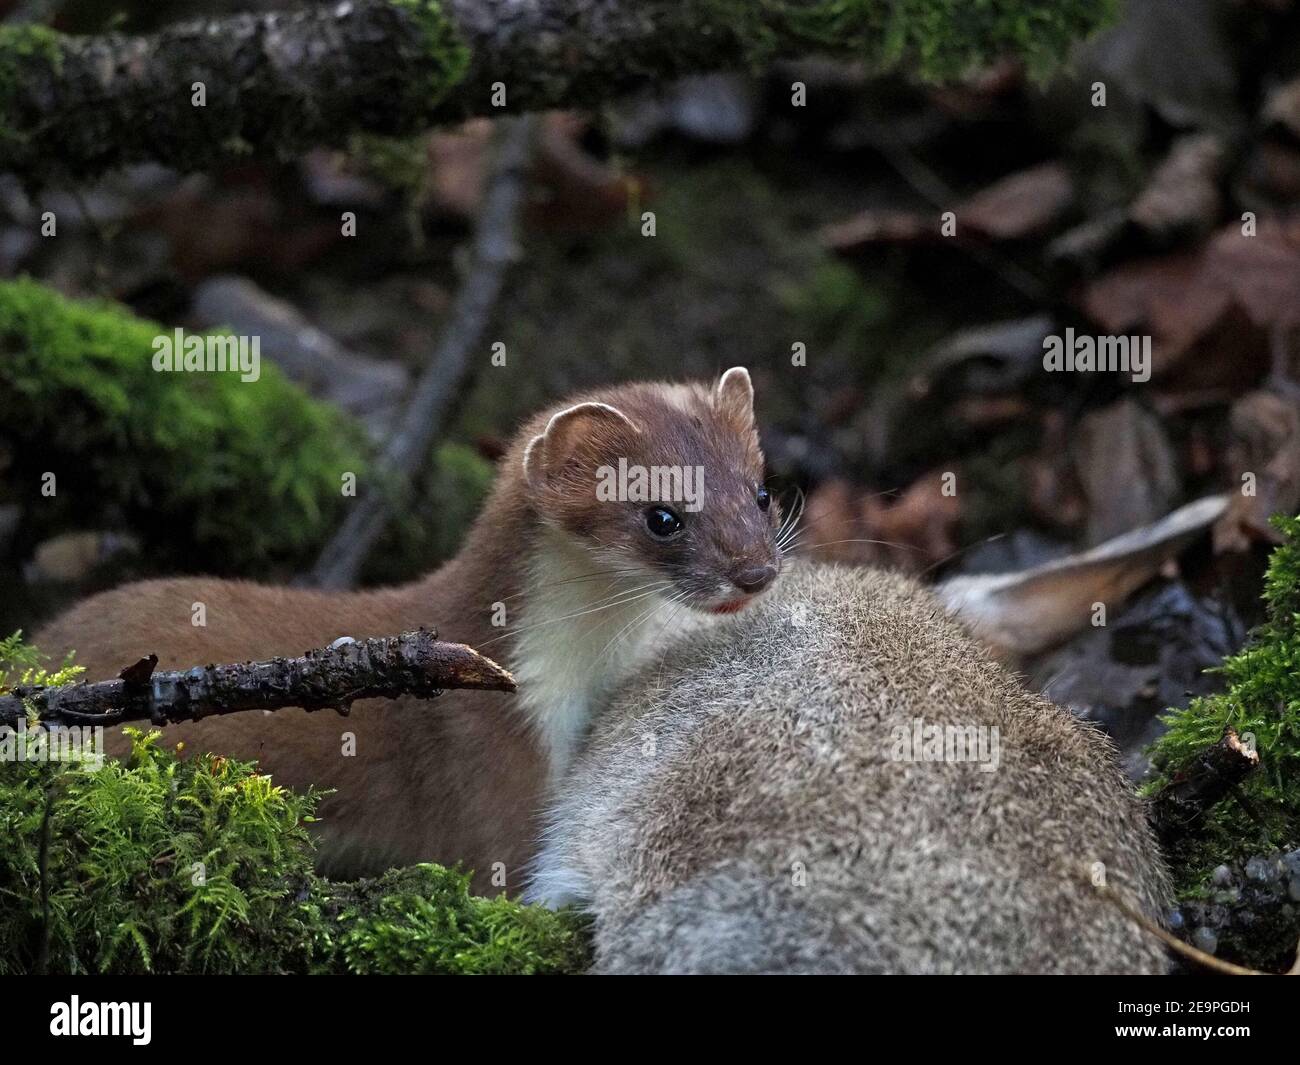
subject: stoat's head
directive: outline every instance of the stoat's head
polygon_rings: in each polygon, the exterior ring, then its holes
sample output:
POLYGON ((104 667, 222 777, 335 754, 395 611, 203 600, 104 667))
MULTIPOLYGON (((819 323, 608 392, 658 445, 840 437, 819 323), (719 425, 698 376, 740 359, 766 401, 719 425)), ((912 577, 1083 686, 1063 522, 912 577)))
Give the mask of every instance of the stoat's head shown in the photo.
POLYGON ((617 574, 620 580, 661 587, 662 594, 701 611, 724 614, 740 610, 773 582, 780 570, 779 505, 763 484, 764 464, 753 412, 753 389, 747 369, 729 369, 715 385, 634 384, 595 394, 537 421, 523 454, 524 483, 532 506, 543 522, 580 545, 593 556, 593 571, 617 574))

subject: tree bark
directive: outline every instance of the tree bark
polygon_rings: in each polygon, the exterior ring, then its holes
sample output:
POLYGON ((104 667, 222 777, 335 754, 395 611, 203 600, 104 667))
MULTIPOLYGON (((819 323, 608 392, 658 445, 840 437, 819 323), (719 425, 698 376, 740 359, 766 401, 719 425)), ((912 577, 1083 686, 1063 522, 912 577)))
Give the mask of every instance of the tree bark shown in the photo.
POLYGON ((1010 50, 1037 62, 1056 55, 1107 18, 1108 5, 1082 0, 1018 0, 1021 18, 1011 19, 994 3, 935 21, 883 0, 451 0, 343 0, 330 6, 286 13, 248 14, 190 22, 147 36, 68 37, 39 27, 0 27, 0 170, 9 169, 34 182, 55 177, 84 178, 130 162, 153 161, 187 172, 246 154, 291 155, 309 147, 343 145, 354 132, 401 135, 473 115, 601 104, 630 89, 700 71, 761 65, 777 58, 817 51, 885 61, 911 54, 926 73, 950 73, 1010 50), (196 82, 206 86, 206 107, 193 104, 196 82))
POLYGON ((389 135, 410 132, 428 120, 440 94, 464 73, 468 53, 438 8, 378 0, 347 0, 329 7, 284 13, 244 14, 178 24, 153 35, 73 37, 30 26, 0 30, 0 167, 30 178, 84 178, 126 164, 151 160, 186 172, 256 153, 290 154, 315 144, 338 145, 357 130, 389 135))
POLYGON ((345 714, 356 699, 410 695, 432 699, 447 689, 515 690, 514 677, 495 663, 465 645, 440 642, 432 632, 421 630, 394 637, 342 643, 297 657, 154 673, 154 654, 124 669, 117 680, 65 685, 53 688, 15 688, 12 694, 0 696, 0 725, 15 728, 28 716, 24 700, 31 702, 44 725, 108 725, 143 720, 159 726, 252 709, 272 710, 292 706, 312 710, 331 707, 345 714))

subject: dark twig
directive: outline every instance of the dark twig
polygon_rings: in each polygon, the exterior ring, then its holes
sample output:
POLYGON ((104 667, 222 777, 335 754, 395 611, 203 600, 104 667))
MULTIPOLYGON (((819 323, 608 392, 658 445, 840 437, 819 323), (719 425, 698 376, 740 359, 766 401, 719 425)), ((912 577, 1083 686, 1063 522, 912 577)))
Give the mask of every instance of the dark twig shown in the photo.
POLYGON ((1259 763, 1258 753, 1242 744, 1235 730, 1229 727, 1217 743, 1205 749, 1162 790, 1155 797, 1152 807, 1152 821, 1163 842, 1167 845, 1184 835, 1201 820, 1205 813, 1233 790, 1259 763))
POLYGON ((44 725, 115 725, 122 722, 147 721, 160 726, 253 709, 272 710, 295 706, 309 710, 332 708, 346 714, 355 699, 392 698, 407 695, 431 699, 447 689, 514 691, 515 681, 509 673, 468 646, 438 641, 435 633, 422 629, 395 637, 344 642, 294 658, 201 667, 180 671, 152 672, 152 656, 127 668, 118 680, 43 688, 15 688, 11 694, 0 696, 0 724, 16 728, 27 713, 25 702, 30 703, 44 725))
POLYGON ((524 173, 529 161, 535 121, 530 115, 507 119, 474 238, 471 263, 440 342, 419 379, 405 414, 385 449, 379 475, 385 486, 363 489, 342 526, 321 553, 308 582, 319 587, 340 588, 354 584, 363 563, 389 521, 393 495, 405 487, 425 460, 457 396, 463 391, 473 366, 469 354, 479 345, 500 292, 508 266, 518 257, 517 226, 524 185, 524 173))

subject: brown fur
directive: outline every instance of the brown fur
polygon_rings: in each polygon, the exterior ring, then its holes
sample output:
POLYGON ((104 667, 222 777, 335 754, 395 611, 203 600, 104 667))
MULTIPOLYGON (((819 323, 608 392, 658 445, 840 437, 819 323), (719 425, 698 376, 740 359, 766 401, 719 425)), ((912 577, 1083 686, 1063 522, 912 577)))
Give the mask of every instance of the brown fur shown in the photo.
MULTIPOLYGON (((512 712, 510 695, 452 691, 432 704, 412 699, 358 701, 347 719, 325 710, 310 715, 292 708, 269 714, 251 712, 166 729, 166 741, 259 761, 278 783, 301 789, 314 785, 338 790, 320 806, 321 867, 340 876, 436 858, 484 863, 501 860, 513 872, 524 861, 543 770, 535 743, 512 712), (341 756, 346 732, 356 736, 356 757, 341 756)), ((89 679, 106 679, 131 660, 151 651, 159 655, 161 669, 298 654, 347 634, 358 638, 396 634, 422 625, 436 629, 442 637, 474 645, 501 634, 488 625, 487 602, 512 594, 517 566, 505 534, 511 529, 521 543, 528 531, 505 483, 478 523, 501 531, 502 537, 471 535, 473 547, 419 583, 373 592, 337 594, 202 578, 146 581, 98 595, 70 611, 37 636, 37 645, 57 655, 74 647, 89 679), (207 627, 191 625, 191 603, 206 603, 207 627)), ((110 742, 110 753, 121 754, 124 744, 110 742)))
MULTIPOLYGON (((384 590, 336 594, 205 578, 151 580, 100 594, 76 606, 37 635, 36 644, 56 658, 74 648, 89 680, 107 679, 144 654, 156 652, 162 669, 298 654, 344 635, 363 638, 431 626, 445 639, 467 643, 516 670, 519 641, 491 624, 493 603, 507 603, 510 629, 529 608, 528 569, 547 528, 590 555, 590 568, 612 565, 663 578, 685 594, 708 598, 736 560, 770 552, 776 509, 757 517, 752 494, 764 466, 750 409, 703 386, 642 384, 609 389, 563 404, 591 400, 619 407, 638 428, 585 421, 572 439, 548 441, 553 477, 531 486, 522 473, 525 448, 545 430, 553 411, 542 412, 525 426, 504 458, 496 486, 457 557, 423 580, 384 590), (595 502, 591 468, 622 454, 635 463, 705 463, 709 504, 679 543, 648 544, 640 507, 595 502), (193 603, 206 604, 206 627, 191 624, 193 603)), ((478 890, 499 887, 491 866, 502 862, 509 889, 534 848, 535 818, 549 773, 546 749, 521 709, 520 695, 450 692, 433 703, 407 699, 358 702, 347 719, 326 710, 309 715, 295 709, 234 715, 167 729, 167 741, 256 760, 282 785, 337 789, 320 807, 321 866, 334 874, 354 874, 422 860, 460 861, 475 869, 478 890), (356 757, 343 757, 344 733, 356 735, 356 757)), ((633 585, 620 576, 594 584, 601 592, 633 585)), ((578 678, 592 694, 603 690, 598 678, 578 678)), ((117 736, 111 753, 124 749, 117 736)))

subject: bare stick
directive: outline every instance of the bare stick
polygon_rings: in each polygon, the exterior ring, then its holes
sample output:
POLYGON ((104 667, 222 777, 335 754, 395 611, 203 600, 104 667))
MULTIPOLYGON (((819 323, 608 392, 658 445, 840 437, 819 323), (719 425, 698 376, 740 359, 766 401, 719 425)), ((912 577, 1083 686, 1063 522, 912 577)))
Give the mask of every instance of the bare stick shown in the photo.
POLYGON ((1228 727, 1219 741, 1203 751, 1162 790, 1155 796, 1151 810, 1153 824, 1166 845, 1187 833, 1205 814, 1249 774, 1259 763, 1258 753, 1242 744, 1235 730, 1228 727))
POLYGON ((389 521, 393 494, 403 489, 426 458, 459 394, 463 391, 471 369, 470 353, 480 342, 504 281, 506 269, 517 257, 516 230, 524 183, 523 173, 529 161, 535 119, 528 115, 506 120, 474 239, 471 263, 441 340, 418 381, 402 420, 385 448, 380 474, 388 474, 387 491, 371 487, 358 496, 345 521, 321 553, 307 583, 325 588, 345 588, 354 584, 363 563, 389 521))
POLYGON ((408 695, 430 699, 449 689, 513 691, 516 683, 507 671, 466 645, 437 641, 436 633, 422 629, 393 637, 344 642, 294 658, 201 667, 180 671, 153 672, 158 658, 153 654, 123 670, 118 680, 43 688, 14 688, 11 694, 0 695, 0 724, 15 728, 27 715, 25 701, 31 703, 42 723, 64 725, 106 725, 145 720, 159 726, 255 709, 272 710, 294 706, 310 710, 333 708, 346 715, 353 700, 408 695))

